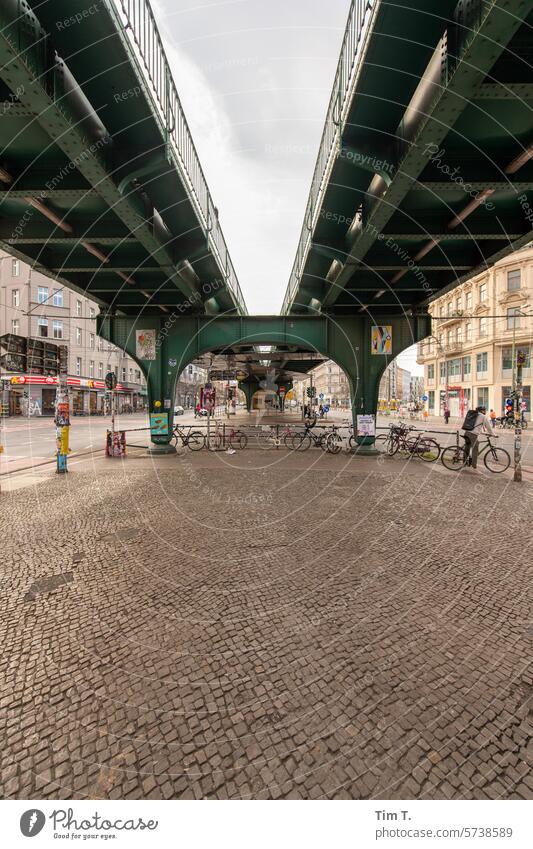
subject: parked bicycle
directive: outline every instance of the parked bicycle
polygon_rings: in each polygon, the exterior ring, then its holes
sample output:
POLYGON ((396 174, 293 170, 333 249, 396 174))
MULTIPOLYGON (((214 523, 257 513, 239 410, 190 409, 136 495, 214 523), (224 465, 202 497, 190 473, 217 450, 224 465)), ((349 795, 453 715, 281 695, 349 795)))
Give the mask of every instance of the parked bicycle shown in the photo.
MULTIPOLYGON (((493 445, 489 436, 486 441, 480 444, 478 459, 483 456, 483 461, 486 468, 493 473, 501 473, 507 470, 510 466, 511 458, 508 452, 504 449, 493 445)), ((471 465, 471 459, 464 446, 456 445, 444 449, 442 453, 441 460, 444 466, 451 471, 458 471, 467 466, 471 465)))
POLYGON ((416 436, 409 436, 416 428, 401 422, 398 424, 391 424, 387 433, 379 435, 376 439, 376 446, 391 456, 395 455, 398 451, 420 459, 426 462, 434 462, 438 460, 441 450, 439 443, 435 440, 426 436, 421 432, 416 436))
POLYGON ((222 450, 226 448, 234 450, 241 450, 245 449, 248 443, 248 437, 244 432, 234 427, 223 425, 217 420, 215 424, 215 431, 210 440, 212 450, 222 450))
POLYGON ((184 447, 188 447, 192 450, 200 450, 205 447, 205 435, 200 431, 193 431, 191 426, 184 428, 177 425, 173 427, 173 437, 176 447, 181 439, 181 443, 184 447))
POLYGON ((331 432, 330 430, 320 429, 316 432, 313 430, 316 425, 316 417, 314 420, 306 421, 303 431, 299 431, 294 434, 290 442, 292 450, 299 451, 303 451, 307 450, 312 446, 321 448, 322 450, 326 450, 326 440, 327 434, 331 432))
POLYGON ((257 435, 257 443, 260 448, 264 450, 268 450, 274 448, 285 447, 289 449, 292 447, 292 438, 297 435, 297 431, 289 425, 283 426, 274 426, 276 425, 266 426, 263 425, 257 435))

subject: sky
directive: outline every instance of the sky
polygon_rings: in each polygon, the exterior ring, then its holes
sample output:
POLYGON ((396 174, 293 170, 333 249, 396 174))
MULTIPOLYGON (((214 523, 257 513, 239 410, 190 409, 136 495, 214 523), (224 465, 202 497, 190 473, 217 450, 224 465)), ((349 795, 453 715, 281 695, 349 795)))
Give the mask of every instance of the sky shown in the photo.
MULTIPOLYGON (((174 78, 238 277, 250 313, 279 314, 295 255, 349 7, 351 0, 225 0, 203 3, 199 0, 152 0, 174 78)), ((416 372, 413 352, 405 352, 401 365, 416 372)))

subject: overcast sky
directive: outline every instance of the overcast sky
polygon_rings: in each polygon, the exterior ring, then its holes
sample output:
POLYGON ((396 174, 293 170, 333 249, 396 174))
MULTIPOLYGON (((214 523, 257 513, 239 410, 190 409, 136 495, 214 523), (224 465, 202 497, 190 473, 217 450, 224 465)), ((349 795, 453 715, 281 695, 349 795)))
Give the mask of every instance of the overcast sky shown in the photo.
MULTIPOLYGON (((152 0, 183 105, 237 274, 250 313, 279 313, 295 255, 349 7, 351 0, 226 0, 203 3, 199 0, 152 0)), ((411 371, 415 359, 404 359, 411 371)))

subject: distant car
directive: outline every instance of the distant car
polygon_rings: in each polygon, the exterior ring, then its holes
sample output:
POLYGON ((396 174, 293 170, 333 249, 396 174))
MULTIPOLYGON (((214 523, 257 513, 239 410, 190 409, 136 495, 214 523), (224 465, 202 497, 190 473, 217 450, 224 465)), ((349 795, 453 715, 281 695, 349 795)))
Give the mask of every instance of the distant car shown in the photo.
POLYGON ((183 406, 179 405, 176 405, 174 408, 174 416, 184 415, 184 410, 183 406))

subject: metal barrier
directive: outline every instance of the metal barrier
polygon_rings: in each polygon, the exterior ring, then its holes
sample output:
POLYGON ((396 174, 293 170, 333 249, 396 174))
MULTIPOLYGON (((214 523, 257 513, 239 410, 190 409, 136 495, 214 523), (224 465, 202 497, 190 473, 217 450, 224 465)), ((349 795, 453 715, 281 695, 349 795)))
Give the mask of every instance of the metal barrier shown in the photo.
POLYGON ((189 195, 203 225, 207 243, 216 257, 226 280, 226 284, 233 294, 242 314, 247 314, 244 298, 218 220, 218 214, 210 194, 208 187, 172 75, 152 9, 148 0, 105 0, 119 19, 121 36, 130 46, 141 72, 150 85, 153 100, 164 126, 166 138, 170 142, 178 161, 180 173, 185 181, 189 195))

